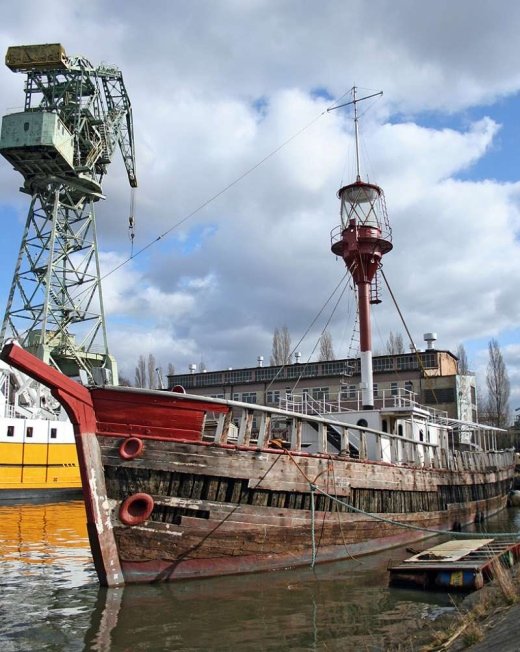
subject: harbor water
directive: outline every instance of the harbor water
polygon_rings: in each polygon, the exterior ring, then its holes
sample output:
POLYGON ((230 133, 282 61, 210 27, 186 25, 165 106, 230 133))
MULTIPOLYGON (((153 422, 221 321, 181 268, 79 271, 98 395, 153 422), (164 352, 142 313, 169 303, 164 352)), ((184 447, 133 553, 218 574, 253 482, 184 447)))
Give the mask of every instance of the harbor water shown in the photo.
MULTIPOLYGON (((415 631, 435 628, 435 619, 444 612, 454 610, 460 597, 388 587, 388 562, 410 556, 404 547, 361 558, 288 571, 164 584, 128 587, 108 590, 98 587, 87 539, 83 504, 79 501, 52 504, 0 506, 0 570, 2 585, 0 616, 0 648, 2 652, 35 651, 142 651, 279 650, 388 650, 397 639, 408 650, 415 631)), ((520 531, 520 512, 517 508, 506 510, 484 523, 488 531, 520 531)), ((425 547, 438 543, 443 539, 436 537, 415 545, 425 547)))

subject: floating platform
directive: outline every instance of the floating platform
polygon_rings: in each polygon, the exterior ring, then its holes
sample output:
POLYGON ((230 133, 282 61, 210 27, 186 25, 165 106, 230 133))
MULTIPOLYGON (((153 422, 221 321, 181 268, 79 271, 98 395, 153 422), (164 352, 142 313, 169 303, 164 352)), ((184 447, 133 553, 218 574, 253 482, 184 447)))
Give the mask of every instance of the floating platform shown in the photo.
POLYGON ((389 582, 391 586, 402 586, 433 590, 454 590, 469 591, 479 589, 494 576, 496 565, 500 564, 505 568, 510 568, 520 559, 520 542, 491 539, 456 539, 425 550, 401 562, 390 562, 388 569, 390 574, 389 582))

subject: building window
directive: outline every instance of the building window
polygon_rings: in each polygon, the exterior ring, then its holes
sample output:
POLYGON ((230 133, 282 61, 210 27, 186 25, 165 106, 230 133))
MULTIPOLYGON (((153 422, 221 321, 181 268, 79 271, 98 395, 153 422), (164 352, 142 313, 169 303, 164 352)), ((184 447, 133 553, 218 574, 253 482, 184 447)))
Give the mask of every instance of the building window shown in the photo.
POLYGON ((397 358, 397 370, 415 370, 419 369, 419 362, 416 354, 410 354, 405 356, 397 358))
POLYGON ((29 426, 28 426, 26 430, 26 437, 30 438, 33 437, 33 427, 29 426))
POLYGON ((170 388, 174 386, 179 385, 191 388, 195 386, 195 375, 174 375, 168 376, 169 382, 169 386, 170 388))
POLYGON ((350 362, 344 361, 335 361, 333 362, 326 362, 322 363, 321 368, 321 373, 325 375, 334 374, 344 374, 351 375, 352 371, 351 367, 350 362))
POLYGON ((357 386, 355 385, 349 385, 347 386, 343 386, 341 389, 340 393, 340 397, 342 400, 349 399, 355 399, 357 395, 357 386))
POLYGON ((252 379, 252 370, 233 370, 227 372, 225 380, 229 383, 237 383, 250 382, 252 379))
POLYGON ((404 384, 404 388, 409 392, 413 392, 413 382, 411 381, 406 381, 404 384))
POLYGON ((255 392, 246 392, 242 393, 242 401, 246 403, 256 403, 257 401, 257 393, 255 392))
POLYGON ((315 364, 298 364, 291 367, 287 367, 287 378, 312 377, 318 375, 318 366, 315 364))
POLYGON ((373 368, 374 372, 390 371, 394 369, 394 361, 393 357, 380 357, 373 359, 373 368))
POLYGON ((455 403, 455 388, 439 388, 434 390, 430 389, 424 391, 424 402, 428 404, 455 403))
POLYGON ((329 388, 327 387, 318 387, 312 389, 312 398, 317 400, 321 400, 323 399, 328 400, 329 398, 329 388))
POLYGON ((8 425, 7 428, 7 436, 9 437, 13 437, 14 435, 14 425, 8 425))
POLYGON ((283 371, 284 370, 280 371, 280 367, 264 367, 255 369, 255 377, 256 381, 262 381, 271 380, 276 377, 279 378, 284 376, 283 371))
POLYGON ((222 384, 222 380, 223 380, 221 372, 212 372, 210 373, 205 373, 198 377, 199 383, 202 386, 206 385, 211 385, 222 384))
POLYGON ((211 394, 209 395, 211 398, 224 399, 225 397, 223 393, 219 393, 217 394, 211 394))
POLYGON ((373 394, 376 399, 379 395, 379 390, 378 385, 379 384, 375 383, 373 385, 373 394))
POLYGON ((280 391, 278 390, 268 390, 266 394, 266 403, 269 404, 279 404, 280 398, 280 391))
POLYGON ((240 399, 240 394, 238 393, 233 393, 232 396, 232 400, 237 401, 241 400, 240 399))
POLYGON ((428 352, 426 353, 421 353, 421 358, 423 368, 437 368, 438 366, 437 353, 433 352, 428 352))
POLYGON ((52 439, 56 439, 57 437, 57 428, 53 427, 55 428, 51 428, 50 433, 50 438, 52 439))
POLYGON ((396 382, 391 382, 391 394, 392 396, 396 396, 398 393, 398 383, 396 382))

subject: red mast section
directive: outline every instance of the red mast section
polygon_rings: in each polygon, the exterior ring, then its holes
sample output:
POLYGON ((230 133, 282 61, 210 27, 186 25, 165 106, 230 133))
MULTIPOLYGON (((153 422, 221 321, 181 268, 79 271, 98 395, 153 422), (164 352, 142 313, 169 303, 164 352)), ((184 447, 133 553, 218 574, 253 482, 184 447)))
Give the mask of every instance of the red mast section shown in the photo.
POLYGON ((380 303, 378 295, 377 273, 381 266, 381 257, 392 249, 391 234, 383 191, 379 186, 361 180, 359 172, 359 148, 357 102, 367 98, 356 99, 356 87, 353 91, 353 101, 347 104, 354 104, 357 177, 355 182, 342 187, 339 191, 341 224, 332 231, 331 236, 332 245, 331 249, 334 254, 343 258, 357 289, 360 336, 361 374, 361 392, 363 409, 374 409, 373 387, 371 328, 371 303, 380 303))

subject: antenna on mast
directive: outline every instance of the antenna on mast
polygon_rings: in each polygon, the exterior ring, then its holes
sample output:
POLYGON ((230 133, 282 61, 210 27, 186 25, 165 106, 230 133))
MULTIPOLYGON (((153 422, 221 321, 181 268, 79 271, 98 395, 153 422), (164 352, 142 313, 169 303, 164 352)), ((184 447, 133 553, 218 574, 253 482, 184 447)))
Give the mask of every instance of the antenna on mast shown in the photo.
POLYGON ((361 98, 356 98, 357 87, 353 86, 351 90, 353 99, 349 102, 343 103, 337 106, 328 108, 327 113, 346 106, 353 105, 354 107, 354 124, 355 138, 356 160, 356 180, 357 182, 361 181, 360 172, 359 138, 359 120, 357 108, 357 104, 362 101, 375 97, 382 96, 384 91, 380 91, 361 98))

